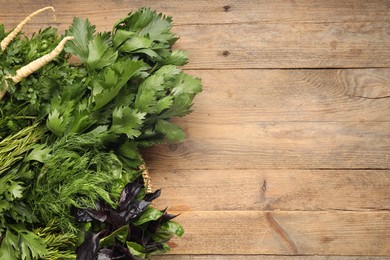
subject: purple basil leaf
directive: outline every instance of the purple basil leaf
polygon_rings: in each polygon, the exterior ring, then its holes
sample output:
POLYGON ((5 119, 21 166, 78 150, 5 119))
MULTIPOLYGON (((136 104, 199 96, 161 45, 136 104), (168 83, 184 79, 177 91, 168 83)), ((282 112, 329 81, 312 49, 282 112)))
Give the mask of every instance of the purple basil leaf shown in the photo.
POLYGON ((143 188, 144 186, 142 176, 141 176, 134 181, 126 185, 121 194, 119 200, 118 204, 117 211, 121 212, 125 209, 127 209, 130 204, 131 204, 138 194, 143 188))
POLYGON ((136 201, 130 204, 124 211, 120 212, 120 215, 124 217, 126 221, 127 222, 138 217, 139 216, 147 209, 150 204, 150 202, 148 202, 141 200, 143 201, 136 201))
POLYGON ((96 204, 96 209, 76 209, 75 215, 77 220, 82 222, 86 222, 94 220, 97 220, 101 222, 105 222, 107 218, 107 213, 112 209, 103 201, 98 201, 96 204))
POLYGON ((149 232, 143 232, 142 238, 141 241, 142 241, 141 245, 143 245, 143 246, 148 244, 150 242, 151 238, 151 236, 149 232))
POLYGON ((128 239, 127 237, 127 241, 130 241, 135 242, 142 245, 146 245, 143 242, 144 234, 144 230, 140 227, 134 226, 134 225, 130 223, 130 233, 128 239))
POLYGON ((127 224, 128 223, 123 216, 122 216, 117 212, 113 210, 110 210, 107 215, 107 222, 112 225, 112 230, 115 230, 127 224))
POLYGON ((153 200, 158 198, 161 194, 161 190, 160 189, 158 190, 154 191, 156 192, 150 193, 145 195, 144 200, 149 202, 153 201, 153 200))
POLYGON ((107 218, 107 214, 106 216, 105 212, 101 212, 93 209, 78 209, 76 213, 76 219, 79 221, 84 222, 88 222, 93 220, 97 220, 101 222, 104 222, 107 218))
POLYGON ((162 224, 175 218, 180 215, 178 214, 179 215, 170 214, 166 212, 164 212, 164 213, 161 217, 161 224, 162 224))
POLYGON ((164 242, 160 242, 156 243, 156 242, 145 246, 144 249, 145 247, 145 252, 148 253, 156 251, 162 251, 164 250, 163 243, 167 242, 165 240, 164 242))
POLYGON ((105 230, 102 231, 98 233, 86 232, 84 242, 76 249, 77 256, 76 260, 94 260, 98 251, 99 247, 99 243, 100 237, 103 232, 105 232, 105 230))
POLYGON ((97 260, 112 260, 113 258, 113 254, 112 250, 105 248, 100 250, 99 250, 97 258, 97 260))

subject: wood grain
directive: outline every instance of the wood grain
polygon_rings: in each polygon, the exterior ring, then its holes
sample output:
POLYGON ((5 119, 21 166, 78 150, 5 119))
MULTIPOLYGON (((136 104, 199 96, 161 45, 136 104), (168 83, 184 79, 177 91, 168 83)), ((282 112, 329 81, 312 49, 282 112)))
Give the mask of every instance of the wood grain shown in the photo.
POLYGON ((151 172, 154 186, 162 189, 162 196, 156 201, 155 206, 162 209, 168 206, 171 211, 225 211, 262 210, 292 210, 313 211, 334 210, 367 211, 390 210, 390 171, 315 170, 311 171, 305 170, 276 170, 272 169, 258 170, 172 170, 160 168, 151 172))
POLYGON ((55 5, 57 21, 47 12, 33 19, 24 29, 28 36, 44 26, 53 25, 62 33, 70 24, 74 15, 88 18, 100 30, 111 30, 112 24, 130 11, 145 5, 174 17, 174 29, 181 38, 175 47, 190 51, 190 63, 184 67, 187 72, 203 79, 204 91, 195 101, 194 113, 187 117, 175 120, 189 135, 183 144, 169 144, 143 150, 147 164, 151 171, 155 187, 164 189, 155 206, 162 208, 166 206, 182 215, 176 220, 184 226, 186 233, 183 238, 172 240, 172 254, 153 258, 166 260, 207 259, 312 259, 316 260, 335 259, 389 259, 390 251, 390 97, 390 2, 386 0, 338 0, 318 1, 302 0, 200 1, 178 0, 87 0, 81 1, 39 0, 35 1, 23 0, 14 1, 0 0, 0 20, 9 30, 34 10, 49 5, 55 5))
POLYGON ((354 69, 346 70, 332 69, 330 70, 205 70, 200 71, 194 70, 187 70, 188 73, 202 79, 204 87, 202 92, 196 99, 192 114, 179 120, 182 122, 190 122, 202 124, 215 123, 251 123, 263 121, 354 121, 358 122, 377 121, 390 121, 388 114, 390 107, 390 69, 354 69))
MULTIPOLYGON (((149 7, 174 17, 175 24, 179 25, 188 24, 215 24, 238 23, 332 23, 355 22, 365 22, 369 21, 382 22, 389 21, 390 5, 387 0, 377 0, 359 1, 349 0, 345 1, 329 0, 325 2, 309 1, 288 1, 282 0, 264 1, 260 0, 244 1, 239 0, 221 1, 200 0, 196 1, 184 0, 161 0, 157 1, 149 0, 86 0, 82 1, 72 0, 63 1, 59 0, 42 0, 38 1, 20 0, 13 2, 2 0, 0 2, 2 7, 0 11, 1 21, 10 24, 23 19, 25 14, 47 5, 53 5, 58 13, 57 22, 61 24, 69 23, 73 16, 89 16, 99 28, 107 27, 107 21, 115 20, 120 18, 132 10, 142 7, 149 7)), ((41 24, 43 21, 35 20, 32 24, 41 24)))
POLYGON ((254 260, 296 260, 300 259, 307 260, 388 260, 388 257, 374 256, 314 256, 316 255, 304 256, 300 255, 300 256, 266 255, 159 255, 150 258, 153 260, 158 260, 156 259, 163 260, 247 260, 245 259, 254 260))
POLYGON ((373 67, 388 67, 390 63, 390 23, 377 23, 368 22, 364 23, 344 23, 338 24, 328 23, 312 24, 308 23, 286 24, 282 23, 268 24, 234 24, 181 26, 174 29, 181 38, 175 47, 188 50, 191 61, 187 68, 197 69, 242 68, 346 68, 373 67), (378 53, 382 55, 378 60, 378 53))
MULTIPOLYGON (((251 22, 244 18, 244 24, 233 19, 230 23, 214 23, 200 24, 192 22, 186 25, 178 26, 174 29, 181 38, 176 47, 189 50, 191 63, 186 67, 195 69, 244 68, 327 68, 389 67, 390 62, 390 40, 389 3, 384 1, 380 3, 354 4, 348 1, 345 5, 338 3, 336 10, 357 10, 357 16, 363 16, 368 19, 353 19, 354 15, 341 15, 349 17, 338 23, 330 22, 318 22, 315 12, 305 11, 301 8, 314 8, 321 11, 323 17, 336 17, 334 5, 303 4, 296 10, 294 5, 283 12, 298 18, 301 13, 305 13, 303 22, 299 22, 280 19, 265 23, 251 22), (381 59, 377 59, 380 52, 381 59)), ((54 23, 50 14, 45 14, 24 29, 29 34, 48 24, 55 24, 62 33, 70 24, 73 16, 82 16, 90 19, 93 24, 97 24, 97 29, 110 31, 113 23, 129 11, 147 3, 139 2, 133 4, 129 1, 92 1, 83 1, 71 2, 51 1, 46 4, 53 4, 58 10, 58 21, 54 23)), ((3 17, 6 27, 12 27, 31 11, 30 1, 23 1, 16 4, 2 0, 0 17, 3 17), (10 17, 11 10, 20 7, 19 13, 22 17, 10 17)), ((250 9, 256 4, 242 5, 236 2, 236 6, 261 16, 263 12, 262 5, 266 5, 269 9, 276 8, 274 12, 268 12, 269 16, 278 13, 277 4, 258 4, 255 9, 250 9)), ((183 20, 188 20, 186 16, 194 16, 194 12, 200 13, 199 8, 203 10, 210 9, 205 5, 196 5, 195 9, 189 12, 190 6, 176 12, 185 14, 183 20)), ((229 5, 218 3, 218 14, 215 19, 227 15, 223 7, 229 5)), ((186 6, 177 2, 169 4, 165 2, 152 7, 186 6)), ((211 10, 215 10, 215 3, 210 6, 211 10)), ((199 21, 203 18, 195 16, 199 21)), ((237 13, 232 16, 239 17, 237 13)))
POLYGON ((330 255, 374 255, 381 256, 390 254, 390 212, 285 212, 281 211, 273 212, 251 211, 223 211, 217 212, 197 211, 195 212, 184 212, 178 217, 178 221, 184 226, 187 232, 181 239, 172 241, 172 254, 273 254, 292 255, 296 254, 309 255, 325 254, 330 255))
POLYGON ((262 122, 247 124, 240 123, 239 118, 232 118, 229 123, 220 124, 209 122, 203 124, 188 122, 181 124, 188 135, 186 141, 180 144, 158 146, 144 150, 145 159, 149 167, 157 169, 179 169, 183 170, 190 169, 203 169, 223 170, 234 169, 263 169, 267 168, 280 169, 330 169, 334 168, 341 169, 390 169, 390 122, 368 122, 364 123, 352 122, 262 122))

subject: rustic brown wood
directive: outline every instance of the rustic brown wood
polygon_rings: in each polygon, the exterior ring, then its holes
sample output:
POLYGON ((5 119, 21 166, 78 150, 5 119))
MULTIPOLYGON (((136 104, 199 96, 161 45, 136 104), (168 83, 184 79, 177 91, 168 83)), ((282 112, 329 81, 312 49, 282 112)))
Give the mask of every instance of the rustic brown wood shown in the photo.
POLYGON ((146 162, 150 168, 161 169, 213 169, 217 170, 228 169, 262 169, 266 168, 283 169, 327 169, 331 168, 354 169, 370 168, 375 169, 390 169, 390 122, 371 122, 367 123, 353 122, 257 122, 242 124, 238 118, 231 118, 230 123, 213 123, 206 120, 204 124, 188 122, 182 124, 188 135, 186 141, 180 144, 157 146, 144 151, 146 162))
POLYGON ((278 256, 272 255, 160 255, 150 258, 154 260, 160 259, 158 260, 247 260, 245 259, 254 260, 284 260, 288 259, 288 260, 292 259, 293 260, 297 259, 310 260, 388 260, 388 257, 374 256, 313 256, 315 255, 307 256, 286 256, 276 255, 278 256))
MULTIPOLYGON (((1 0, 0 21, 10 23, 23 19, 23 15, 47 5, 54 5, 58 14, 57 22, 61 24, 69 23, 73 16, 89 16, 98 27, 108 27, 107 20, 118 19, 125 15, 130 11, 142 7, 150 7, 173 17, 176 25, 190 24, 213 24, 236 23, 330 23, 357 22, 384 22, 389 21, 390 6, 388 1, 384 0, 356 1, 347 1, 329 0, 325 2, 309 1, 288 1, 282 0, 264 1, 260 0, 244 1, 239 0, 223 1, 216 1, 200 0, 196 1, 186 0, 125 0, 117 1, 95 0, 86 0, 82 1, 72 0, 63 1, 59 0, 41 1, 20 0, 13 2, 1 0)), ((32 23, 38 24, 43 22, 38 20, 32 23)))
POLYGON ((298 0, 249 1, 129 0, 10 1, 0 0, 0 21, 9 30, 35 9, 48 5, 55 5, 57 18, 54 22, 50 12, 33 19, 23 30, 29 35, 46 25, 55 25, 61 33, 70 25, 73 16, 88 17, 98 30, 110 30, 113 23, 130 11, 142 6, 149 6, 173 17, 175 24, 174 30, 181 38, 175 47, 189 50, 191 62, 185 68, 187 72, 203 79, 204 92, 196 99, 192 115, 175 121, 188 132, 188 139, 182 144, 164 145, 143 151, 154 182, 154 187, 163 189, 161 198, 155 204, 161 208, 168 206, 182 215, 177 219, 187 231, 184 237, 171 242, 173 255, 155 257, 154 259, 313 259, 387 259, 390 255, 390 115, 390 2, 386 0, 336 0, 320 1, 298 0), (345 68, 341 69, 320 69, 316 68, 345 68))
POLYGON ((313 255, 309 256, 301 256, 303 255, 298 256, 266 255, 159 255, 154 257, 151 257, 151 259, 156 260, 216 260, 247 260, 245 259, 254 260, 294 260, 298 259, 309 260, 388 260, 388 257, 374 256, 317 256, 313 255))
POLYGON ((215 123, 247 123, 265 121, 338 121, 346 122, 351 121, 361 122, 374 121, 390 121, 388 114, 390 107, 390 69, 342 70, 333 70, 205 70, 199 71, 187 69, 187 73, 203 79, 204 90, 196 99, 192 114, 179 120, 182 122, 190 122, 202 124, 215 123))
POLYGON ((193 212, 183 212, 177 219, 185 227, 187 232, 182 238, 173 240, 171 244, 172 248, 171 254, 271 254, 294 255, 298 254, 309 255, 325 254, 330 255, 376 255, 381 256, 390 254, 390 212, 310 212, 300 211, 290 212, 278 211, 272 212, 250 211, 195 211, 193 212))
POLYGON ((332 68, 336 67, 345 68, 368 67, 388 67, 390 63, 390 23, 368 23, 343 23, 339 24, 327 23, 314 24, 308 23, 286 24, 281 23, 271 24, 233 24, 181 26, 175 29, 181 38, 176 48, 185 48, 189 51, 191 62, 187 67, 196 69, 241 68, 332 68), (378 52, 382 54, 378 60, 378 52))
POLYGON ((367 211, 390 210, 390 171, 315 170, 311 171, 305 170, 235 170, 179 170, 159 169, 151 172, 155 187, 162 188, 162 195, 156 202, 155 206, 162 209, 169 205, 169 210, 180 211, 189 211, 264 210, 355 210, 367 211))
MULTIPOLYGON (((377 4, 361 4, 354 5, 350 2, 340 6, 340 10, 356 9, 358 15, 364 12, 366 19, 352 19, 353 15, 343 15, 349 17, 341 23, 328 22, 318 22, 315 12, 307 12, 303 22, 278 20, 270 22, 249 22, 244 19, 244 23, 235 21, 228 23, 212 23, 177 26, 175 30, 181 38, 176 47, 188 50, 190 54, 191 62, 187 67, 196 69, 235 68, 311 68, 334 67, 388 67, 390 63, 390 25, 389 18, 390 8, 387 2, 377 4), (374 14, 378 18, 372 19, 370 14, 374 14), (378 60, 378 52, 382 58, 378 60)), ((148 3, 140 2, 131 5, 129 1, 121 2, 122 3, 102 1, 81 1, 75 2, 55 1, 51 2, 58 10, 58 20, 56 24, 62 33, 71 23, 72 16, 76 15, 90 18, 91 22, 98 25, 98 30, 111 30, 112 24, 130 10, 148 3), (118 8, 119 12, 114 12, 118 8)), ((18 12, 22 17, 31 12, 31 5, 24 2, 17 4, 5 1, 2 6, 0 15, 8 27, 15 26, 15 17, 10 17, 11 10, 20 6, 24 12, 18 12)), ((46 14, 45 19, 39 19, 24 30, 29 33, 43 26, 53 23, 50 15, 46 14)), ((323 16, 335 17, 335 5, 315 5, 311 6, 317 10, 322 9, 323 16)), ((293 4, 285 13, 295 16, 294 20, 303 13, 302 9, 295 9, 293 4)), ((248 9, 253 13, 257 13, 257 18, 263 12, 262 5, 258 4, 255 9, 248 9)), ((225 16, 224 5, 219 3, 219 13, 214 17, 225 16)), ((177 13, 193 14, 184 11, 194 4, 190 3, 183 10, 177 9, 177 13)), ((236 4, 244 9, 251 8, 254 4, 247 6, 236 4)), ((198 9, 207 10, 205 5, 196 5, 198 9)), ((312 8, 310 5, 303 5, 303 8, 312 8)), ((277 4, 271 4, 275 9, 277 4)), ((162 2, 158 6, 165 6, 162 2)), ((177 7, 183 4, 176 3, 177 7)))

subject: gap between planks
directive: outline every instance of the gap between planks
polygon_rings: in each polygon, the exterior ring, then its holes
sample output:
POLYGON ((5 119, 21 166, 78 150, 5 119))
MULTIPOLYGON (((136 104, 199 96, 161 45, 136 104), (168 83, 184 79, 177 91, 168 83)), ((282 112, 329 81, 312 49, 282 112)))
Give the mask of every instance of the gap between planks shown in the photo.
POLYGON ((182 212, 178 219, 185 229, 186 233, 183 238, 175 238, 172 242, 172 254, 248 254, 317 255, 375 255, 380 256, 390 254, 390 212, 290 212, 280 211, 276 212, 262 211, 229 211, 215 212, 193 211, 191 212, 182 212))
MULTIPOLYGON (((318 68, 387 67, 390 62, 389 33, 388 20, 382 19, 372 22, 357 20, 353 14, 350 18, 337 24, 314 24, 318 17, 312 16, 309 23, 287 23, 283 20, 279 20, 272 24, 247 23, 241 24, 228 23, 217 25, 210 24, 177 26, 173 29, 181 39, 175 46, 189 51, 191 63, 186 68, 198 69, 213 68, 318 68)), ((85 5, 79 2, 64 5, 59 2, 53 2, 53 5, 58 5, 59 32, 63 32, 71 23, 72 9, 75 15, 81 15, 90 19, 92 23, 97 23, 98 30, 111 30, 111 25, 119 19, 119 13, 101 16, 102 9, 107 11, 110 7, 100 8, 106 4, 100 1, 93 4, 85 5), (87 8, 83 13, 78 12, 78 7, 87 8)), ((384 6, 388 11, 389 7, 384 2, 370 7, 376 10, 371 17, 381 16, 386 17, 389 11, 380 12, 380 6, 384 6)), ((42 23, 36 25, 33 20, 25 30, 29 35, 41 27, 42 23)), ((333 18, 335 8, 326 5, 324 12, 333 18)), ((367 16, 367 6, 355 7, 363 16, 367 16)), ((231 22, 238 18, 231 12, 231 22)), ((111 8, 115 8, 121 3, 112 3, 111 8)), ((291 8, 285 13, 294 13, 295 8, 291 8)), ((12 18, 6 25, 17 22, 12 18)), ((186 15, 193 12, 186 10, 186 15)), ((6 10, 3 4, 1 10, 6 10)), ((309 11, 308 16, 314 15, 309 11)), ((254 9, 247 12, 253 13, 254 9)), ((51 19, 46 24, 50 25, 51 19)), ((13 12, 7 12, 8 15, 13 12)))
POLYGON ((298 260, 302 259, 315 260, 373 260, 388 260, 389 258, 385 256, 353 256, 339 255, 335 256, 323 255, 322 256, 316 255, 271 255, 273 254, 265 255, 222 255, 198 255, 192 254, 194 255, 158 255, 150 257, 153 260, 244 260, 248 259, 253 260, 298 260))
MULTIPOLYGON (((148 0, 123 0, 119 1, 87 0, 82 1, 72 0, 67 1, 53 0, 49 3, 54 6, 59 14, 58 20, 62 22, 69 20, 73 16, 90 15, 99 25, 106 24, 107 16, 117 19, 138 8, 145 6, 174 17, 174 21, 176 25, 191 24, 227 24, 258 23, 278 23, 282 22, 297 23, 341 23, 354 21, 359 22, 384 22, 388 21, 389 6, 388 1, 383 0, 369 1, 347 1, 329 0, 321 3, 310 1, 287 1, 281 0, 267 1, 255 0, 249 1, 231 0, 227 2, 202 0, 196 1, 184 0, 162 0, 158 1, 148 0)), ((23 14, 42 7, 46 4, 43 0, 33 2, 26 0, 20 0, 15 3, 2 0, 1 17, 10 17, 14 19, 23 19, 23 14), (20 10, 13 15, 13 10, 20 10)))
POLYGON ((302 170, 277 170, 273 169, 257 170, 239 170, 235 169, 225 170, 180 170, 167 169, 162 168, 149 170, 155 185, 162 189, 162 196, 157 200, 155 205, 162 208, 168 205, 171 210, 187 211, 261 210, 304 211, 354 211, 358 212, 377 211, 390 211, 390 205, 390 171, 362 171, 324 170, 320 171, 302 170))

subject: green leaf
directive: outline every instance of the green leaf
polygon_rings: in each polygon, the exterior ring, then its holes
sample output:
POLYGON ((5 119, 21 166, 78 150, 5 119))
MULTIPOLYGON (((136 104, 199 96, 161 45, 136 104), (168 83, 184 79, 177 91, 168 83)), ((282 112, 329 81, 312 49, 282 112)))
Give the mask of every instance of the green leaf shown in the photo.
POLYGON ((181 73, 176 79, 175 86, 172 90, 173 94, 175 95, 179 95, 183 93, 191 94, 200 93, 202 89, 201 80, 197 78, 195 78, 187 74, 183 73, 181 73))
POLYGON ((146 18, 144 21, 144 26, 140 31, 140 35, 148 35, 150 39, 154 41, 165 42, 172 42, 176 41, 175 35, 169 30, 172 28, 172 17, 159 14, 149 9, 141 9, 141 12, 143 12, 142 16, 146 18))
POLYGON ((127 247, 132 255, 139 257, 143 259, 146 258, 146 254, 145 253, 141 253, 146 249, 143 246, 137 243, 133 242, 126 242, 127 247))
POLYGON ((67 131, 72 119, 73 119, 72 114, 74 107, 75 100, 66 101, 60 102, 62 101, 58 98, 54 98, 51 103, 51 111, 46 122, 46 125, 55 135, 60 136, 67 132, 67 131))
POLYGON ((184 230, 181 225, 176 222, 172 221, 167 221, 169 222, 165 222, 160 228, 160 229, 170 233, 175 234, 180 237, 182 237, 184 233, 184 230))
POLYGON ((123 243, 125 243, 129 232, 129 225, 126 225, 116 230, 108 236, 105 237, 100 240, 99 245, 101 247, 107 247, 114 244, 116 239, 123 243))
POLYGON ((118 95, 121 89, 127 82, 130 78, 140 71, 144 65, 142 61, 121 60, 116 62, 113 66, 106 67, 97 80, 96 78, 93 84, 92 97, 92 101, 95 105, 93 110, 98 110, 108 103, 118 95))
POLYGON ((68 42, 65 48, 65 51, 77 55, 84 63, 88 59, 89 53, 89 43, 92 38, 95 31, 95 26, 92 26, 88 20, 88 19, 84 20, 80 18, 74 18, 73 22, 68 31, 66 31, 66 35, 74 37, 74 40, 68 42))
POLYGON ((141 157, 137 147, 137 143, 133 141, 127 140, 119 147, 118 152, 120 155, 130 159, 139 160, 141 160, 141 157))
POLYGON ((37 145, 24 160, 24 161, 28 162, 29 161, 37 161, 43 163, 50 155, 50 153, 52 149, 48 147, 44 144, 40 145, 37 145))
POLYGON ((127 40, 120 46, 119 50, 123 52, 132 52, 141 49, 148 49, 152 45, 152 41, 151 40, 144 37, 138 36, 132 36, 127 40))
POLYGON ((115 62, 118 56, 118 53, 111 48, 109 46, 107 42, 103 41, 102 36, 101 34, 98 34, 89 42, 88 47, 88 57, 86 61, 85 62, 90 69, 99 69, 112 64, 115 62))
POLYGON ((113 45, 116 49, 117 48, 121 45, 132 36, 136 34, 133 32, 128 31, 119 29, 120 30, 115 31, 115 33, 113 35, 113 45))
POLYGON ((135 102, 134 107, 138 110, 142 112, 148 113, 152 113, 155 111, 156 107, 156 95, 155 91, 151 90, 142 91, 142 89, 137 96, 135 102))
POLYGON ((183 130, 178 126, 174 124, 164 120, 158 120, 155 127, 156 131, 161 133, 164 134, 169 141, 175 142, 184 140, 185 136, 185 134, 183 130))
POLYGON ((168 109, 162 113, 159 117, 165 119, 167 119, 178 116, 183 116, 191 112, 190 107, 191 109, 192 104, 193 96, 189 94, 181 94, 174 97, 173 102, 169 109, 168 109))
POLYGON ((4 212, 5 211, 10 209, 11 205, 11 203, 3 198, 3 196, 0 196, 0 213, 4 212))
POLYGON ((9 186, 8 187, 7 192, 6 190, 5 197, 6 197, 8 201, 13 201, 14 199, 21 198, 23 197, 23 193, 24 187, 20 186, 21 182, 17 182, 13 181, 9 180, 11 181, 8 181, 9 186))
POLYGON ((20 225, 9 225, 18 235, 13 234, 8 228, 5 236, 3 239, 0 250, 0 259, 22 259, 24 260, 37 259, 44 256, 48 253, 44 240, 32 232, 25 230, 27 229, 20 225))
POLYGON ((178 50, 173 50, 169 57, 163 60, 161 63, 165 65, 171 65, 182 66, 188 63, 188 55, 186 51, 178 50))
MULTIPOLYGON (((180 72, 180 69, 176 68, 176 66, 168 65, 162 67, 152 75, 143 81, 139 87, 135 102, 135 108, 142 112, 149 113, 155 113, 157 109, 157 96, 163 95, 162 96, 166 97, 164 89, 170 85, 175 78, 180 72)), ((159 109, 162 109, 161 105, 165 106, 168 103, 162 104, 160 103, 159 109)), ((171 102, 167 100, 166 102, 171 102)))
POLYGON ((138 226, 151 221, 156 220, 162 216, 163 214, 162 212, 154 208, 149 207, 139 218, 137 218, 133 223, 133 224, 138 226))
POLYGON ((130 138, 138 137, 141 133, 140 129, 142 126, 143 121, 145 117, 145 113, 141 113, 136 111, 137 110, 132 110, 128 107, 116 107, 113 112, 113 118, 112 125, 110 129, 111 132, 119 134, 126 134, 130 138))
POLYGON ((159 55, 157 52, 151 49, 143 48, 144 49, 140 49, 133 52, 136 53, 141 53, 145 54, 151 58, 151 59, 156 60, 160 60, 159 55))
POLYGON ((57 109, 54 109, 49 115, 47 120, 46 125, 51 132, 58 136, 62 136, 66 129, 67 123, 68 122, 65 122, 63 117, 62 117, 57 109))
POLYGON ((153 235, 152 233, 152 239, 157 242, 159 242, 164 241, 169 239, 174 235, 176 235, 180 237, 184 234, 184 229, 177 223, 173 221, 167 221, 169 222, 165 222, 153 235))
POLYGON ((173 43, 176 39, 175 35, 170 31, 172 24, 172 18, 155 12, 148 8, 141 8, 135 12, 130 14, 125 18, 118 21, 114 26, 114 30, 121 29, 125 29, 129 31, 133 31, 137 33, 142 36, 148 36, 151 40, 156 41, 165 42, 169 42, 173 43))
POLYGON ((164 110, 168 108, 172 105, 173 101, 173 97, 171 96, 167 96, 157 101, 156 106, 156 113, 158 114, 162 112, 164 110))
POLYGON ((83 99, 77 106, 77 109, 74 110, 72 115, 73 119, 69 132, 74 133, 82 133, 98 121, 96 114, 91 112, 90 104, 89 103, 87 99, 83 99))
POLYGON ((41 257, 48 253, 44 240, 32 232, 25 230, 23 230, 19 232, 20 241, 20 245, 22 252, 22 259, 35 259, 39 257, 41 257))
POLYGON ((7 228, 5 236, 3 237, 0 249, 0 259, 14 260, 18 260, 19 254, 18 236, 14 234, 8 229, 7 228))

